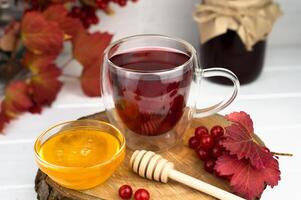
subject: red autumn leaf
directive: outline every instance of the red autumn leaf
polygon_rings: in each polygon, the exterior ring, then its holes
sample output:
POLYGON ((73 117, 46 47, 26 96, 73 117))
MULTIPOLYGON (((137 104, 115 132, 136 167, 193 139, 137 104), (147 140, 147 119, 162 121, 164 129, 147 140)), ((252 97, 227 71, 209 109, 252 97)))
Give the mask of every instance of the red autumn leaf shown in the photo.
POLYGON ((33 11, 25 14, 22 20, 21 25, 21 37, 26 48, 32 52, 39 55, 44 54, 58 55, 61 50, 63 46, 63 32, 60 28, 55 22, 47 21, 44 16, 39 12, 33 11))
POLYGON ((81 83, 83 91, 89 96, 100 96, 100 83, 101 69, 103 58, 103 53, 105 49, 109 44, 113 35, 106 33, 96 33, 90 34, 84 30, 79 32, 73 40, 73 54, 76 59, 82 64, 84 68, 81 78, 81 83))
POLYGON ((41 113, 41 105, 48 105, 52 103, 60 89, 62 85, 62 82, 58 80, 58 78, 62 71, 53 64, 55 56, 51 55, 36 55, 30 52, 26 52, 23 58, 23 63, 25 67, 29 68, 32 73, 32 78, 30 82, 31 89, 31 93, 34 101, 32 106, 29 111, 33 113, 41 113))
POLYGON ((27 51, 27 52, 24 53, 23 57, 22 62, 25 67, 29 68, 31 72, 35 74, 43 70, 53 63, 56 57, 57 56, 51 55, 37 55, 27 51))
POLYGON ((24 82, 20 81, 14 81, 9 84, 5 90, 5 97, 2 101, 0 105, 0 132, 2 131, 5 125, 5 124, 9 123, 11 119, 16 117, 16 116, 22 112, 29 110, 32 106, 33 105, 31 100, 29 96, 29 89, 28 85, 24 82))
POLYGON ((53 5, 47 8, 43 13, 44 17, 48 20, 60 23, 65 18, 68 13, 67 9, 62 5, 60 4, 57 4, 53 5))
POLYGON ((85 30, 80 30, 75 38, 72 40, 73 44, 73 54, 76 59, 85 67, 83 68, 90 67, 94 67, 94 63, 99 65, 98 68, 101 65, 103 57, 103 53, 106 47, 110 44, 112 37, 112 35, 106 32, 104 33, 97 32, 93 33, 89 33, 85 30))
POLYGON ((230 154, 226 154, 220 157, 219 157, 216 163, 215 169, 220 175, 225 176, 231 176, 230 184, 234 192, 243 197, 251 200, 261 196, 261 195, 264 190, 266 184, 272 187, 277 185, 280 178, 280 174, 279 165, 277 160, 273 158, 267 162, 265 167, 260 169, 254 168, 248 160, 244 159, 239 160, 234 156, 228 155, 230 154))
POLYGON ((29 96, 29 89, 28 85, 24 82, 20 81, 14 81, 9 84, 5 90, 5 98, 2 103, 2 106, 1 113, 3 109, 4 112, 5 110, 6 116, 10 116, 12 118, 16 116, 18 114, 22 112, 26 111, 32 106, 32 102, 29 96))
POLYGON ((229 114, 225 116, 227 120, 237 123, 241 124, 243 126, 247 129, 248 132, 252 134, 254 132, 253 123, 252 118, 251 120, 250 114, 249 116, 246 112, 242 111, 240 112, 234 112, 229 114))
POLYGON ((100 72, 100 66, 98 67, 94 67, 86 68, 84 69, 80 78, 81 84, 81 86, 85 94, 89 96, 99 96, 100 94, 100 72))
POLYGON ((41 113, 42 109, 42 106, 36 102, 34 101, 33 100, 33 105, 29 110, 29 112, 34 114, 39 113, 41 113))
POLYGON ((234 121, 231 125, 225 128, 226 132, 225 134, 225 138, 221 144, 229 151, 231 155, 236 155, 240 159, 250 159, 251 164, 255 167, 260 169, 265 167, 265 163, 269 163, 270 160, 273 159, 273 155, 269 152, 264 151, 264 147, 261 146, 253 137, 254 133, 252 132, 253 128, 253 123, 250 117, 244 112, 239 112, 241 113, 237 113, 231 114, 226 116, 226 118, 234 121))
POLYGON ((84 29, 79 19, 73 18, 66 15, 68 15, 68 11, 63 5, 59 4, 55 4, 55 5, 48 7, 43 13, 43 14, 47 20, 57 23, 60 27, 63 30, 65 39, 70 39, 71 37, 75 37, 79 30, 84 29))
POLYGON ((69 39, 75 37, 80 29, 84 29, 83 25, 82 24, 79 19, 74 18, 70 17, 67 17, 59 24, 62 30, 64 31, 65 35, 65 39, 69 39))
MULTIPOLYGON (((57 78, 61 75, 61 71, 56 65, 52 64, 51 64, 45 68, 38 68, 36 69, 37 73, 33 75, 33 76, 30 82, 33 97, 34 101, 39 105, 36 106, 43 105, 50 105, 55 99, 62 86, 62 82, 57 78)), ((32 110, 35 111, 37 110, 32 110)))

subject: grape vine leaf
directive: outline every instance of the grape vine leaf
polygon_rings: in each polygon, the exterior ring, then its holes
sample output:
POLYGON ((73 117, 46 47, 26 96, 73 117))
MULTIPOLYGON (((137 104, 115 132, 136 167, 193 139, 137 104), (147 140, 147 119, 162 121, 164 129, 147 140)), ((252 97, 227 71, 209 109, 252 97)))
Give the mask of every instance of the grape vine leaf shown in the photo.
POLYGON ((26 51, 23 56, 22 61, 23 65, 28 68, 29 68, 32 73, 37 73, 43 69, 43 70, 53 63, 56 57, 55 55, 37 55, 32 53, 28 51, 26 51))
POLYGON ((108 33, 101 33, 97 32, 93 33, 89 33, 82 29, 76 36, 73 40, 73 52, 74 58, 78 60, 83 66, 83 72, 80 78, 82 88, 85 94, 89 96, 100 96, 100 83, 101 69, 103 58, 103 53, 105 49, 109 44, 112 38, 112 35, 108 33))
POLYGON ((74 37, 73 44, 73 54, 76 59, 85 67, 93 67, 93 64, 101 64, 103 55, 103 53, 106 48, 110 43, 112 38, 112 35, 106 32, 102 33, 98 32, 93 33, 89 33, 84 30, 80 30, 75 38, 74 37))
POLYGON ((57 23, 51 21, 47 21, 43 15, 39 12, 35 11, 31 11, 26 13, 23 18, 21 24, 21 37, 24 44, 27 49, 36 54, 58 55, 63 47, 63 40, 64 36, 63 32, 57 24, 57 23))
POLYGON ((61 75, 61 71, 55 64, 51 64, 44 68, 39 68, 37 65, 35 69, 33 69, 37 72, 33 76, 30 81, 30 84, 32 91, 33 98, 36 103, 40 105, 50 105, 55 99, 62 86, 62 82, 57 78, 61 75))
POLYGON ((94 66, 92 67, 84 68, 80 78, 81 83, 81 87, 82 87, 84 92, 89 96, 99 96, 100 94, 100 82, 101 70, 100 66, 98 67, 94 67, 94 66))
POLYGON ((28 68, 32 72, 32 77, 30 80, 30 87, 34 102, 33 107, 29 111, 33 113, 39 113, 41 110, 41 105, 50 105, 54 100, 62 85, 62 82, 58 78, 61 74, 61 70, 54 64, 54 60, 55 56, 51 55, 37 55, 27 51, 24 55, 22 62, 24 66, 28 68))
POLYGON ((250 159, 251 164, 255 167, 259 169, 265 167, 266 163, 269 163, 273 158, 273 154, 269 152, 264 151, 264 147, 259 144, 253 137, 254 135, 253 130, 253 123, 250 117, 244 112, 235 112, 225 116, 227 120, 232 121, 231 125, 225 128, 225 138, 221 144, 229 151, 231 155, 236 155, 240 159, 250 159))
POLYGON ((46 9, 43 13, 44 17, 49 21, 56 22, 64 33, 64 39, 69 39, 76 36, 76 34, 80 31, 78 30, 84 29, 79 19, 70 17, 68 15, 68 10, 61 4, 54 4, 46 9))
POLYGON ((1 111, 2 113, 2 109, 7 114, 5 115, 11 117, 9 118, 14 118, 16 115, 20 113, 28 110, 32 106, 32 102, 29 95, 29 88, 27 84, 25 82, 21 81, 14 81, 9 84, 5 90, 5 94, 6 94, 5 98, 2 103, 2 107, 1 111))
POLYGON ((258 169, 253 167, 249 161, 245 159, 238 160, 236 156, 227 154, 220 156, 216 162, 215 170, 222 176, 231 176, 230 184, 234 192, 241 196, 250 200, 260 196, 264 190, 266 183, 272 187, 277 185, 280 178, 280 174, 279 165, 277 160, 273 158, 267 162, 265 168, 258 169))
POLYGON ((253 123, 252 119, 251 119, 250 115, 243 111, 239 111, 241 112, 233 112, 227 115, 226 114, 226 119, 233 122, 238 123, 245 127, 246 128, 248 132, 252 134, 254 132, 253 123))

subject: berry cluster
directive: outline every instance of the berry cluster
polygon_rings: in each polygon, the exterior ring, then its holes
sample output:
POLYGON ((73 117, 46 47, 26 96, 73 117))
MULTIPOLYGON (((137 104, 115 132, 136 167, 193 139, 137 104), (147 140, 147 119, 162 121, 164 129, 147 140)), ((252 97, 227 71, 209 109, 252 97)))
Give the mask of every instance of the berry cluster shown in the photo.
MULTIPOLYGON (((80 19, 85 28, 89 28, 91 25, 98 24, 100 20, 99 19, 95 12, 97 8, 101 10, 106 11, 108 10, 108 6, 110 2, 117 4, 122 7, 126 6, 128 0, 95 0, 95 3, 96 7, 94 7, 86 5, 78 6, 74 6, 71 10, 69 14, 69 16, 80 19)), ((137 2, 137 0, 132 0, 133 2, 137 2)))
POLYGON ((225 150, 224 149, 221 144, 222 138, 224 134, 224 130, 221 126, 217 125, 213 127, 212 127, 210 131, 210 134, 207 128, 203 126, 201 126, 195 129, 195 135, 189 139, 189 147, 193 149, 194 149, 200 160, 204 161, 204 168, 207 172, 212 173, 214 172, 215 163, 216 159, 222 155, 225 150))
MULTIPOLYGON (((81 1, 77 5, 73 6, 69 13, 69 16, 74 18, 78 18, 82 23, 85 28, 89 28, 91 25, 98 24, 100 20, 98 16, 96 14, 96 10, 99 9, 103 11, 108 12, 110 11, 109 7, 109 3, 111 2, 116 4, 122 7, 126 6, 127 2, 130 1, 130 0, 93 0, 96 1, 88 5, 81 1)), ((26 9, 25 12, 41 10, 43 10, 52 4, 51 1, 45 1, 33 0, 29 0, 29 8, 26 9)), ((131 0, 132 2, 136 2, 139 0, 131 0)))
MULTIPOLYGON (((120 198, 125 199, 131 199, 133 191, 130 185, 122 185, 119 189, 119 194, 120 198)), ((137 190, 134 195, 134 200, 148 200, 150 199, 150 195, 148 191, 145 189, 141 188, 137 190)))
POLYGON ((97 15, 96 14, 96 10, 94 7, 88 6, 84 6, 80 7, 78 6, 74 6, 69 13, 69 17, 70 16, 74 18, 78 18, 82 23, 85 28, 89 28, 90 26, 91 25, 99 23, 99 19, 97 15))

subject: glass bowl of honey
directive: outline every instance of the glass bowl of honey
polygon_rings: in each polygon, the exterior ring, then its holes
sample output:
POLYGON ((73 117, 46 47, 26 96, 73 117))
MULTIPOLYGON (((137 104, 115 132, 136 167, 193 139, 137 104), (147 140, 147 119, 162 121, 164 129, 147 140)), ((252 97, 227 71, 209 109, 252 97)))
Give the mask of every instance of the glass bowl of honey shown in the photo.
POLYGON ((54 181, 67 188, 81 190, 92 188, 106 181, 114 172, 124 159, 125 155, 125 139, 122 133, 114 126, 106 122, 94 120, 78 120, 61 123, 54 126, 41 134, 37 139, 34 145, 35 157, 40 169, 54 181))

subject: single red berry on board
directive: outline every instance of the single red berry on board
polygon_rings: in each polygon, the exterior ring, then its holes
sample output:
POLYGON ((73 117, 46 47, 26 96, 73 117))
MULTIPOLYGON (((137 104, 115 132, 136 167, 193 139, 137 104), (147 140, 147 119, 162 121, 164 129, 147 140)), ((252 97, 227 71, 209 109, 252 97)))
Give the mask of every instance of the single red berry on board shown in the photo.
POLYGON ((220 157, 223 153, 223 151, 220 147, 216 146, 213 147, 211 152, 213 157, 216 158, 220 157))
POLYGON ((200 139, 203 135, 209 134, 209 132, 207 128, 203 126, 200 126, 196 128, 195 131, 195 136, 200 139))
POLYGON ((135 192, 134 197, 135 200, 148 200, 150 199, 150 195, 148 191, 146 189, 140 188, 142 189, 139 189, 135 192))
POLYGON ((200 138, 200 148, 206 149, 210 149, 212 148, 214 144, 214 140, 212 136, 208 134, 204 135, 200 138))
POLYGON ((214 138, 218 138, 224 135, 224 131, 223 127, 222 127, 218 125, 217 125, 213 127, 212 127, 210 132, 211 134, 214 138))
POLYGON ((197 149, 195 148, 199 147, 200 143, 200 140, 198 139, 194 136, 190 138, 189 141, 189 147, 193 149, 197 149))
POLYGON ((119 196, 123 199, 130 199, 132 195, 133 191, 132 193, 132 189, 131 186, 127 185, 122 185, 119 189, 119 196))
POLYGON ((200 148, 196 150, 196 152, 199 158, 203 161, 205 161, 209 159, 210 157, 210 153, 206 150, 200 148))
POLYGON ((214 160, 208 160, 204 162, 204 168, 207 172, 212 173, 214 172, 215 162, 214 160))

